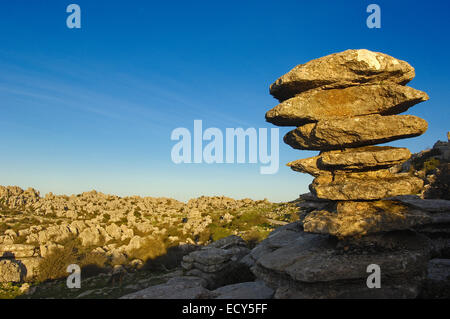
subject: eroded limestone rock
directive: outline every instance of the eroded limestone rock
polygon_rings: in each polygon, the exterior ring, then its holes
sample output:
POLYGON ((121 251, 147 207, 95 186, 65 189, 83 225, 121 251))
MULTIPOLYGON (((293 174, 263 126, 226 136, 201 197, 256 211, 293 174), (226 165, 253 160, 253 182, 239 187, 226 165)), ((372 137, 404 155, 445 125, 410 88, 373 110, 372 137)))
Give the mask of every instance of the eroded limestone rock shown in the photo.
POLYGON ((331 119, 337 119, 375 114, 390 115, 401 113, 416 104, 429 99, 427 93, 416 90, 410 87, 390 83, 388 84, 377 84, 371 85, 353 86, 346 88, 331 89, 327 90, 321 89, 314 89, 299 94, 294 97, 284 101, 266 113, 266 120, 269 122, 279 126, 299 126, 308 123, 331 119))
POLYGON ((274 82, 270 87, 270 93, 276 98, 281 101, 288 99, 298 94, 307 90, 320 87, 325 88, 341 88, 368 83, 375 83, 388 81, 404 85, 413 79, 415 75, 414 68, 406 62, 378 52, 374 52, 364 49, 357 50, 348 50, 312 60, 306 63, 297 66, 274 82))
POLYGON ((400 139, 418 136, 424 133, 427 129, 428 125, 426 121, 418 117, 410 115, 394 115, 390 116, 372 115, 358 117, 328 120, 323 120, 316 123, 310 123, 299 127, 287 133, 284 137, 284 142, 294 148, 304 150, 338 150, 344 148, 365 146, 388 142, 400 139))

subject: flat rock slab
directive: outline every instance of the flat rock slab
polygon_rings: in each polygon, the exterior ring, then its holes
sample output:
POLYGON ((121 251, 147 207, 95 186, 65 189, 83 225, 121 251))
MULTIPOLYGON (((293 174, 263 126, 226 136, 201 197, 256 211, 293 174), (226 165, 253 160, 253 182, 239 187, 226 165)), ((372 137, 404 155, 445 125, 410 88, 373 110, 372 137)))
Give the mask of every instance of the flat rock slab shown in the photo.
POLYGON ((231 259, 233 252, 228 250, 212 247, 207 247, 207 248, 195 251, 186 256, 182 259, 186 262, 188 262, 191 260, 196 262, 207 266, 221 264, 231 259))
POLYGON ((407 173, 393 174, 385 170, 373 171, 343 174, 336 174, 332 176, 320 176, 315 178, 310 186, 311 191, 319 198, 331 200, 376 200, 399 195, 417 194, 423 186, 423 180, 419 178, 412 176, 407 173))
POLYGON ((384 143, 400 139, 418 136, 424 133, 427 129, 428 125, 426 121, 418 117, 409 115, 394 115, 388 116, 372 115, 367 116, 330 120, 325 120, 314 123, 305 124, 287 133, 284 137, 284 142, 294 148, 304 150, 336 150, 384 143))
POLYGON ((289 167, 293 170, 297 172, 306 173, 316 177, 326 174, 331 174, 331 172, 325 171, 319 168, 318 166, 318 162, 320 158, 320 156, 316 156, 308 158, 302 159, 301 159, 290 162, 286 164, 289 167))
POLYGON ((423 225, 432 224, 434 221, 430 213, 415 209, 410 209, 409 207, 397 202, 390 201, 358 202, 346 201, 337 203, 337 207, 335 211, 323 210, 317 210, 310 213, 303 219, 303 225, 306 232, 329 234, 340 238, 350 236, 364 236, 370 234, 388 231, 409 229, 423 225))
POLYGON ((436 199, 421 199, 420 197, 412 195, 407 195, 405 196, 399 196, 388 198, 390 200, 398 201, 405 204, 415 208, 425 210, 431 212, 450 212, 450 200, 436 199))
POLYGON ((355 170, 373 168, 377 168, 390 167, 402 163, 411 157, 411 152, 406 148, 402 148, 383 146, 368 146, 364 147, 324 152, 320 156, 320 165, 326 169, 335 169, 337 168, 345 170, 355 170))
POLYGON ((308 123, 322 120, 343 118, 376 114, 390 115, 402 113, 414 105, 429 99, 428 95, 424 92, 416 90, 412 88, 392 83, 380 84, 356 86, 340 89, 314 89, 299 94, 292 98, 288 99, 266 113, 266 120, 271 123, 280 126, 299 126, 308 123))
POLYGON ((153 286, 147 288, 121 297, 120 299, 191 299, 210 298, 214 296, 209 290, 205 288, 206 284, 204 280, 197 277, 184 276, 182 277, 177 277, 170 279, 167 283, 153 286))
POLYGON ((387 168, 402 163, 410 158, 411 154, 409 150, 405 148, 400 148, 383 146, 368 146, 359 148, 331 151, 323 152, 318 156, 296 160, 288 163, 287 166, 295 171, 309 174, 316 177, 323 175, 330 175, 332 171, 334 173, 340 170, 345 171, 358 171, 362 170, 387 168))
POLYGON ((226 237, 213 242, 207 246, 209 247, 224 249, 228 249, 234 247, 247 247, 247 243, 240 237, 235 235, 231 235, 226 237))
POLYGON ((433 259, 429 261, 428 268, 428 275, 426 280, 421 298, 436 299, 450 299, 450 259, 433 259))
POLYGON ((230 285, 224 286, 217 289, 211 293, 218 295, 214 299, 268 299, 272 298, 274 294, 274 290, 268 287, 261 281, 257 281, 255 282, 247 282, 230 285))
POLYGON ((39 256, 39 248, 32 245, 22 244, 0 244, 0 257, 9 258, 18 258, 31 257, 35 257, 39 256))
POLYGON ((23 268, 19 262, 5 259, 7 260, 0 260, 0 283, 16 282, 20 282, 22 281, 25 274, 24 273, 23 268))
POLYGON ((304 64, 299 65, 275 81, 270 87, 270 93, 276 98, 281 101, 291 98, 300 93, 308 90, 320 87, 325 88, 341 88, 368 83, 389 82, 397 83, 403 85, 414 79, 415 73, 414 68, 406 62, 382 53, 370 51, 365 49, 348 50, 312 60, 304 64))

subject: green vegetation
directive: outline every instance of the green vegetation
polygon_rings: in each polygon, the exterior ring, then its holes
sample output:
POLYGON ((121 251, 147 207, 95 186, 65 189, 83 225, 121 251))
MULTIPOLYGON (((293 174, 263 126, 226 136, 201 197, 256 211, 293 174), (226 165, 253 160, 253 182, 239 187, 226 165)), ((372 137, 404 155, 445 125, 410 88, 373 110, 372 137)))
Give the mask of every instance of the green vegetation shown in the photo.
POLYGON ((429 158, 428 160, 424 161, 423 165, 423 169, 424 169, 426 174, 427 174, 432 171, 433 171, 440 165, 440 161, 437 159, 433 157, 434 158, 429 158))
POLYGON ((4 283, 0 284, 0 299, 14 299, 21 295, 22 293, 19 286, 12 283, 4 283))
POLYGON ((104 272, 107 265, 107 257, 99 253, 91 252, 92 248, 82 247, 80 241, 76 238, 72 237, 62 242, 61 247, 55 247, 41 261, 37 269, 37 281, 41 282, 67 277, 67 267, 71 264, 78 264, 82 268, 83 272, 89 276, 104 272))

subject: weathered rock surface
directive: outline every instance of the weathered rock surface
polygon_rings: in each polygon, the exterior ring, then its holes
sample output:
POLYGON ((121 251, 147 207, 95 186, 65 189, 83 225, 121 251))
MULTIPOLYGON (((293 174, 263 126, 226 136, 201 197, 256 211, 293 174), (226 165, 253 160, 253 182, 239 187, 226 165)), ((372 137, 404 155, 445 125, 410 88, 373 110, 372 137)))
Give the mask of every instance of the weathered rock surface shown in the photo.
POLYGON ((388 200, 397 201, 414 208, 425 210, 431 212, 446 212, 450 214, 450 200, 436 199, 423 199, 417 196, 413 195, 405 195, 403 196, 398 196, 385 199, 388 200))
POLYGON ((392 196, 414 194, 419 192, 423 185, 423 181, 419 178, 412 176, 407 173, 393 174, 385 170, 378 171, 354 172, 346 174, 324 175, 315 178, 313 182, 310 186, 311 191, 319 198, 333 200, 376 200, 392 196))
POLYGON ((247 265, 241 262, 242 258, 251 251, 246 247, 246 243, 238 236, 232 235, 211 244, 199 250, 193 252, 183 257, 182 266, 187 272, 186 274, 190 276, 196 276, 204 279, 207 283, 208 289, 214 289, 221 286, 243 281, 253 280, 254 278, 250 272, 247 265))
POLYGON ((387 231, 410 229, 422 225, 432 224, 434 222, 439 222, 431 214, 425 211, 410 208, 397 202, 390 201, 358 202, 346 201, 337 203, 337 207, 335 211, 320 210, 321 211, 313 211, 304 218, 303 225, 305 231, 314 233, 329 234, 339 237, 354 236, 362 236, 387 231))
POLYGON ((202 299, 214 297, 209 290, 205 288, 206 283, 203 279, 196 277, 183 276, 181 277, 177 277, 170 279, 167 283, 154 286, 123 296, 119 299, 202 299))
POLYGON ((428 274, 425 282, 423 291, 420 297, 422 298, 437 299, 450 299, 450 259, 433 259, 429 261, 428 268, 428 274))
POLYGON ((346 249, 336 240, 325 235, 305 233, 298 224, 292 224, 273 233, 259 245, 253 249, 250 255, 254 263, 252 270, 258 278, 264 280, 267 285, 275 290, 275 298, 413 298, 417 296, 422 282, 425 276, 429 252, 429 243, 425 237, 412 233, 397 232, 384 234, 377 240, 372 240, 367 243, 363 242, 346 249), (383 278, 390 278, 384 281, 380 289, 369 289, 366 284, 367 274, 367 267, 371 264, 378 264, 383 270, 383 278))
POLYGON ((403 148, 371 146, 357 148, 324 152, 317 156, 293 161, 287 164, 292 170, 309 174, 316 177, 322 175, 338 174, 345 174, 345 171, 356 171, 360 170, 388 168, 401 163, 409 159, 411 155, 408 149, 403 148))
POLYGON ((318 167, 320 166, 319 161, 321 157, 319 156, 315 156, 309 158, 301 159, 290 162, 286 164, 289 167, 293 170, 299 172, 306 173, 311 175, 317 177, 321 175, 327 174, 331 175, 331 172, 326 171, 318 167))
POLYGON ((32 245, 22 244, 0 244, 0 257, 17 258, 31 257, 35 257, 39 256, 39 251, 36 247, 32 245))
POLYGON ((216 295, 215 299, 268 299, 272 298, 274 293, 273 289, 268 287, 261 281, 254 282, 246 282, 229 285, 221 287, 211 292, 216 295))
POLYGON ((367 146, 363 147, 350 149, 322 152, 320 156, 320 165, 327 169, 331 169, 354 170, 391 167, 391 166, 399 164, 407 160, 411 157, 410 151, 406 148, 401 148, 385 146, 367 146))
POLYGON ((381 84, 354 86, 343 88, 326 90, 320 89, 314 89, 299 94, 294 97, 283 102, 266 113, 266 120, 269 122, 279 126, 298 126, 312 122, 317 122, 323 120, 345 118, 375 114, 390 115, 401 113, 416 104, 429 99, 427 93, 408 87, 392 83, 388 84, 381 84))
POLYGON ((309 150, 336 150, 351 147, 357 147, 389 142, 394 140, 418 136, 424 133, 427 129, 428 125, 426 121, 415 116, 407 115, 394 115, 390 116, 372 115, 358 117, 329 120, 323 120, 316 123, 310 123, 299 127, 287 133, 284 138, 285 143, 296 149, 309 150))
POLYGON ((23 267, 21 267, 20 263, 16 261, 6 259, 4 260, 0 260, 0 283, 15 282, 20 282, 24 279, 23 267))
POLYGON ((297 66, 289 72, 278 79, 270 87, 270 93, 276 98, 281 101, 288 99, 300 93, 311 89, 320 87, 325 88, 342 88, 369 83, 376 83, 389 81, 403 85, 413 79, 415 75, 414 68, 404 61, 396 59, 383 53, 374 52, 364 49, 357 50, 348 50, 312 60, 306 63, 297 66))

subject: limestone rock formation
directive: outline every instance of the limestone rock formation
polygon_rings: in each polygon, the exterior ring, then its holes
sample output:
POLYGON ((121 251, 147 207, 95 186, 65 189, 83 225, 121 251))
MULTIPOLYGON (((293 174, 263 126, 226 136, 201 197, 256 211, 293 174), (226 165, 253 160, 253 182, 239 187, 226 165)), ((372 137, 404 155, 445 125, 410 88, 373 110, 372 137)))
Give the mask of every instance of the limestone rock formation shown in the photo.
POLYGON ((21 267, 20 263, 16 261, 6 259, 4 260, 0 260, 0 283, 13 282, 20 282, 23 280, 24 274, 23 267, 21 267))
POLYGON ((407 160, 412 156, 409 150, 405 148, 398 148, 392 147, 368 146, 365 147, 335 151, 323 152, 320 157, 321 164, 325 167, 347 170, 353 170, 373 168, 379 168, 390 167, 394 165, 399 164, 407 160))
POLYGON ((385 231, 413 229, 425 225, 439 224, 445 221, 450 222, 450 214, 442 214, 416 209, 412 209, 398 202, 392 201, 381 201, 361 202, 343 201, 336 204, 335 210, 316 210, 306 216, 303 221, 304 230, 308 232, 330 234, 341 238, 349 236, 358 236, 382 232, 385 231))
POLYGON ((427 263, 430 250, 427 238, 408 231, 400 231, 376 235, 362 240, 340 241, 326 235, 315 234, 304 232, 300 223, 294 223, 276 230, 250 253, 250 258, 253 264, 252 270, 258 278, 263 280, 267 285, 275 290, 274 298, 413 298, 418 296, 422 284, 425 279, 427 263), (384 280, 380 289, 369 289, 366 284, 367 275, 367 265, 378 264, 382 270, 383 277, 390 280, 384 280))
POLYGON ((424 133, 427 129, 427 122, 420 118, 410 115, 402 115, 382 116, 378 114, 340 119, 333 119, 323 120, 316 123, 309 123, 287 133, 284 138, 285 143, 296 149, 305 150, 320 150, 325 151, 379 144, 405 138, 418 136, 424 133))
POLYGON ((332 175, 321 175, 315 178, 310 186, 311 191, 319 198, 334 200, 376 200, 392 196, 414 194, 419 192, 423 185, 423 181, 419 178, 410 175, 406 173, 393 174, 386 170, 384 171, 377 171, 355 172, 343 174, 336 173, 332 175))
POLYGON ((186 274, 190 276, 196 276, 204 279, 207 283, 207 288, 212 289, 225 285, 254 279, 246 264, 241 262, 242 258, 250 252, 246 243, 240 237, 232 235, 215 242, 199 250, 193 252, 183 257, 182 266, 187 272, 186 274))
POLYGON ((346 50, 299 65, 272 84, 270 91, 281 103, 266 113, 266 120, 278 126, 298 126, 284 136, 284 142, 296 149, 321 151, 317 156, 293 161, 287 164, 295 171, 306 173, 315 177, 310 187, 311 193, 299 199, 300 221, 278 229, 252 251, 245 260, 252 268, 253 273, 275 291, 274 298, 416 298, 425 280, 429 258, 442 255, 444 247, 448 247, 449 236, 433 240, 422 234, 450 229, 450 211, 445 202, 428 202, 411 196, 422 192, 424 185, 424 179, 401 166, 411 159, 411 154, 408 149, 373 145, 424 134, 428 126, 426 120, 410 115, 398 115, 417 103, 428 100, 427 94, 405 86, 414 76, 414 69, 407 63, 384 54, 365 50, 346 50), (370 289, 366 282, 368 265, 379 265, 384 280, 381 289, 370 289))
POLYGON ((396 83, 404 85, 413 79, 415 75, 414 68, 410 66, 406 61, 399 60, 385 54, 362 49, 358 50, 347 50, 343 52, 332 54, 321 58, 315 59, 307 63, 299 65, 273 83, 270 88, 270 93, 276 98, 281 101, 288 99, 302 92, 316 88, 342 88, 369 83, 390 82, 396 83))
POLYGON ((332 151, 324 151, 318 156, 292 161, 286 165, 290 167, 295 171, 302 172, 315 176, 331 174, 331 172, 339 172, 341 173, 378 168, 388 168, 402 163, 410 158, 411 154, 409 150, 405 148, 386 147, 374 146, 367 146, 358 148, 332 151))
POLYGON ((409 87, 391 83, 389 84, 380 84, 353 86, 342 89, 333 89, 325 90, 320 88, 309 90, 283 102, 266 113, 266 120, 271 123, 281 126, 299 126, 311 122, 316 122, 328 119, 335 119, 376 114, 390 115, 401 113, 417 103, 428 100, 427 94, 409 87))

